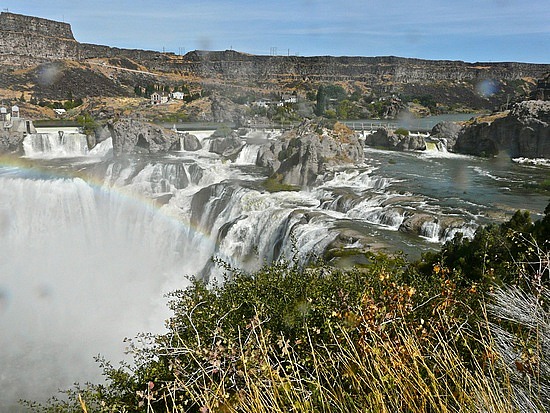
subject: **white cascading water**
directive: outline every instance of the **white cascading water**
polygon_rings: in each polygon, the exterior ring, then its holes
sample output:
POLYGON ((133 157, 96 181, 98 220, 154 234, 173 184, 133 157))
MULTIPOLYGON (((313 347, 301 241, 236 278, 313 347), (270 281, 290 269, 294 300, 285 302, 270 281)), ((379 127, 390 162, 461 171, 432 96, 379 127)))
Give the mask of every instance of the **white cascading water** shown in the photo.
MULTIPOLYGON (((179 221, 153 208, 144 201, 102 188, 96 188, 79 179, 37 180, 2 178, 0 182, 0 249, 3 255, 0 265, 0 344, 1 348, 0 401, 29 397, 34 399, 54 394, 58 388, 66 388, 75 381, 98 380, 99 370, 91 359, 99 353, 114 361, 122 359, 124 336, 132 337, 139 332, 158 331, 168 314, 162 298, 164 293, 186 285, 185 275, 197 273, 203 263, 188 259, 187 242, 190 237, 190 229, 179 221)), ((213 243, 204 236, 200 240, 207 251, 213 251, 213 243)), ((195 236, 195 246, 202 247, 195 236)))
POLYGON ((113 153, 113 147, 112 138, 109 138, 105 140, 96 144, 96 146, 89 151, 89 155, 92 157, 96 157, 105 158, 112 157, 113 153))
POLYGON ((30 158, 48 158, 71 157, 85 156, 89 153, 87 139, 85 134, 77 133, 50 132, 48 133, 42 133, 30 134, 26 136, 23 142, 23 146, 25 155, 30 158))
POLYGON ((280 192, 276 194, 269 194, 243 188, 239 188, 226 197, 226 204, 216 216, 209 219, 214 221, 210 235, 217 234, 219 243, 218 253, 233 264, 248 270, 253 270, 265 263, 283 257, 289 259, 299 252, 299 258, 303 263, 310 254, 321 254, 336 235, 330 228, 333 221, 324 215, 309 217, 308 213, 318 206, 318 202, 305 194, 280 192))
POLYGON ((426 221, 421 225, 420 234, 421 236, 425 237, 428 241, 433 242, 439 242, 439 234, 441 228, 439 222, 435 221, 426 221))
POLYGON ((374 168, 371 168, 365 171, 357 170, 358 169, 352 170, 350 169, 336 172, 332 178, 322 184, 321 188, 351 188, 356 192, 360 192, 368 190, 373 190, 382 191, 388 188, 391 184, 391 180, 385 177, 379 176, 373 176, 374 168))
POLYGON ((253 144, 246 144, 242 149, 239 154, 235 161, 235 164, 240 165, 255 165, 261 145, 253 144))
POLYGON ((450 227, 445 229, 442 236, 440 240, 444 243, 452 240, 457 234, 461 233, 463 237, 470 239, 474 237, 477 226, 475 223, 471 222, 463 225, 459 227, 450 227))

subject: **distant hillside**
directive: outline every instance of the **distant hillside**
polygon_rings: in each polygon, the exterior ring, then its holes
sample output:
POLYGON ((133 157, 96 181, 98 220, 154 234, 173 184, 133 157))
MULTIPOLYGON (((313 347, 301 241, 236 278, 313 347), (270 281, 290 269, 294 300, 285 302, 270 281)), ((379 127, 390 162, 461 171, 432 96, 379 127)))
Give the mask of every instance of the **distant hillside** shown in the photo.
POLYGON ((520 100, 533 92, 537 81, 550 72, 550 64, 509 63, 468 63, 460 61, 434 61, 394 57, 335 57, 259 56, 230 51, 194 51, 182 56, 171 53, 114 48, 106 46, 79 43, 74 38, 70 24, 5 12, 0 14, 0 94, 24 95, 50 99, 65 99, 68 92, 74 96, 133 96, 135 87, 144 87, 149 83, 172 85, 180 83, 193 84, 231 94, 263 93, 290 90, 305 94, 316 90, 319 84, 340 84, 350 93, 355 92, 374 98, 394 95, 412 100, 427 96, 447 108, 492 109, 509 101, 520 100))

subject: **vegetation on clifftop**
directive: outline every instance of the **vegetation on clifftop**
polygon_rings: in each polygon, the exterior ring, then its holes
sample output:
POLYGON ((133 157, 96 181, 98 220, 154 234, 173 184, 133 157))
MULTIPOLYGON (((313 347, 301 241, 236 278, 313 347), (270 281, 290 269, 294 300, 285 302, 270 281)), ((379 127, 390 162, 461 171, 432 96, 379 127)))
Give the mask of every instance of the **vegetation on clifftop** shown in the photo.
POLYGON ((101 359, 106 384, 78 386, 66 392, 67 399, 55 399, 43 406, 29 403, 35 410, 50 412, 311 412, 326 411, 411 412, 548 411, 550 405, 549 370, 550 344, 549 303, 550 204, 541 220, 533 223, 528 213, 518 212, 507 223, 480 228, 471 241, 458 236, 436 253, 426 254, 415 263, 400 255, 366 254, 367 265, 341 270, 323 261, 301 269, 293 260, 271 263, 252 275, 218 262, 227 275, 222 285, 192 279, 190 287, 170 294, 171 317, 167 322, 168 333, 157 336, 145 334, 129 343, 136 364, 116 367, 101 359))

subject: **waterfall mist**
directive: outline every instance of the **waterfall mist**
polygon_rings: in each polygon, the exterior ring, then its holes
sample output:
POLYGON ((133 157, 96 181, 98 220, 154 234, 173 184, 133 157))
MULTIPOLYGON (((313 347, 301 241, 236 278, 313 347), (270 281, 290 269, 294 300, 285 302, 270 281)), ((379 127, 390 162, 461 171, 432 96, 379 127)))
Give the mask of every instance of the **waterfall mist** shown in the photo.
POLYGON ((97 381, 101 371, 92 359, 99 353, 114 362, 123 359, 124 337, 132 337, 141 332, 159 332, 168 313, 162 298, 165 292, 185 286, 185 275, 195 273, 197 263, 184 261, 188 228, 140 202, 117 193, 95 188, 80 179, 28 180, 3 178, 0 187, 0 249, 2 253, 0 264, 0 379, 0 406, 10 405, 20 398, 41 399, 51 396, 60 388, 66 388, 76 381, 97 381))

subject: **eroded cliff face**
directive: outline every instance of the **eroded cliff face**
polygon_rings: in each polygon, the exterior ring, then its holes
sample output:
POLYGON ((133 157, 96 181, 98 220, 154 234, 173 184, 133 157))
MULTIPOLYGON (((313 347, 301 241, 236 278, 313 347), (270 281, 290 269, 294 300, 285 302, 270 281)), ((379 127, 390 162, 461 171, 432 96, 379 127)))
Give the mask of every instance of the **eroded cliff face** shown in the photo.
POLYGON ((508 114, 493 121, 481 121, 465 127, 459 134, 453 150, 459 153, 483 156, 494 156, 503 152, 514 158, 518 157, 535 158, 550 158, 550 101, 524 101, 516 104, 508 114))
POLYGON ((322 128, 313 121, 305 121, 300 126, 285 133, 276 141, 261 148, 256 164, 268 168, 270 175, 279 182, 283 184, 305 187, 313 185, 329 168, 338 165, 356 163, 363 159, 363 148, 356 133, 342 124, 336 124, 333 129, 322 128))
POLYGON ((171 150, 180 150, 180 138, 177 132, 163 128, 159 126, 144 122, 132 119, 120 119, 107 124, 108 130, 113 140, 113 152, 115 156, 119 156, 123 154, 144 153, 152 153, 167 152, 171 150))
POLYGON ((193 51, 183 56, 152 51, 112 48, 107 46, 79 43, 74 39, 70 24, 10 13, 0 13, 0 60, 5 63, 22 66, 60 59, 83 60, 101 57, 105 58, 122 57, 141 63, 150 70, 173 73, 175 71, 205 78, 262 82, 293 82, 297 81, 320 82, 349 81, 390 85, 394 83, 410 84, 420 82, 464 82, 491 79, 511 80, 528 77, 539 78, 550 71, 550 65, 519 63, 467 63, 459 61, 433 61, 393 57, 334 57, 328 56, 308 57, 286 56, 260 56, 230 51, 193 51))

